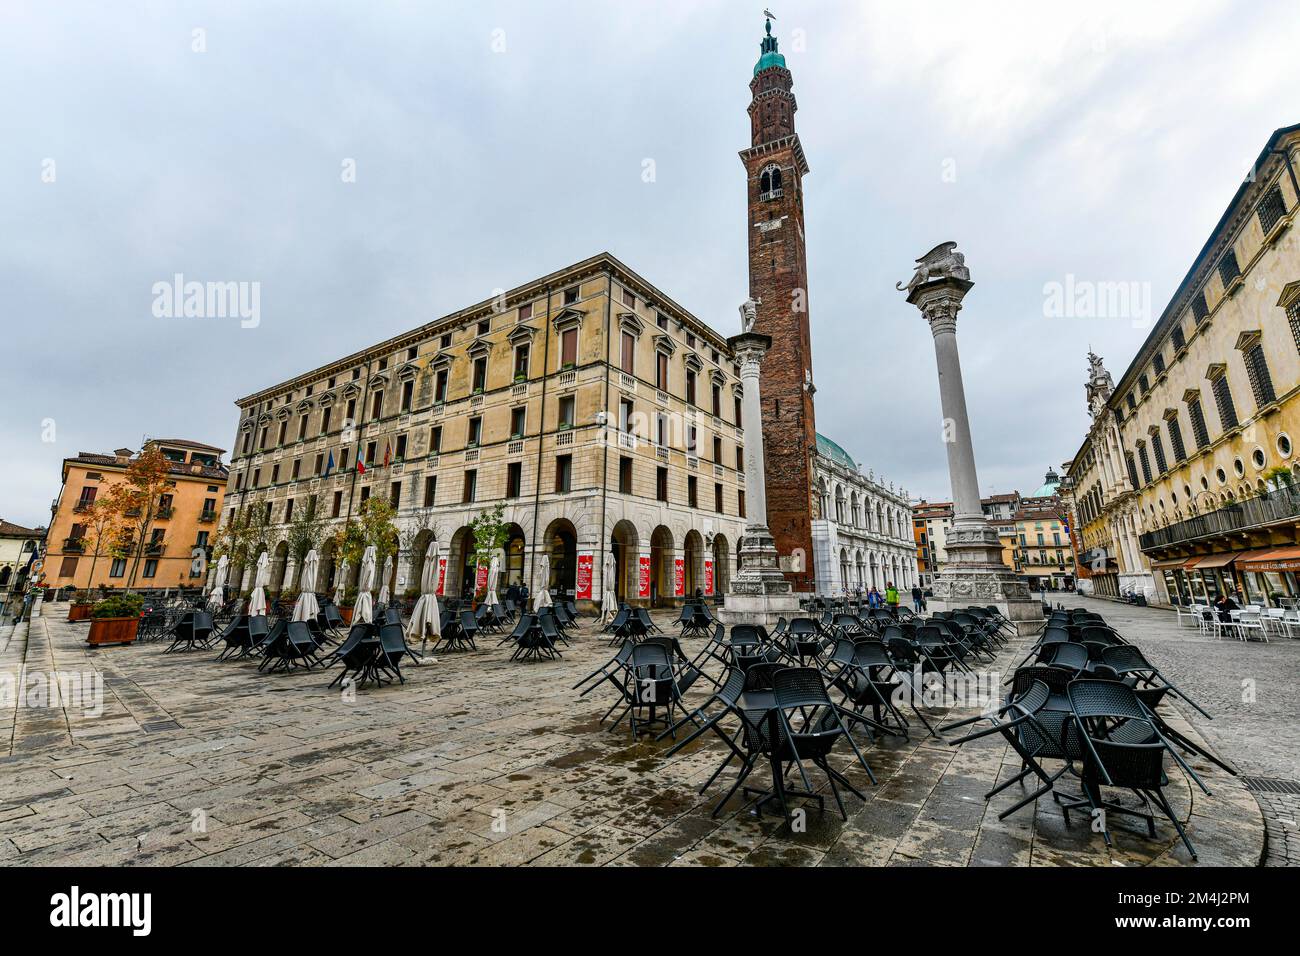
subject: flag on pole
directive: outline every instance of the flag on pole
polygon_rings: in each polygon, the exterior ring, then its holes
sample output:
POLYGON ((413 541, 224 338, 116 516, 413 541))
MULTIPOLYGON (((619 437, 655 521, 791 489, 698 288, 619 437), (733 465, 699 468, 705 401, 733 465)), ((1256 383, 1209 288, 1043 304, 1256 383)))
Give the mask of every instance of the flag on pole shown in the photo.
POLYGON ((332 471, 335 466, 335 462, 332 450, 331 448, 328 457, 324 474, 328 476, 332 471))
POLYGON ((363 459, 362 450, 359 445, 357 451, 356 468, 358 473, 364 474, 366 470, 363 459))
POLYGON ((389 467, 391 460, 390 452, 391 448, 390 443, 386 442, 383 465, 385 467, 389 467))

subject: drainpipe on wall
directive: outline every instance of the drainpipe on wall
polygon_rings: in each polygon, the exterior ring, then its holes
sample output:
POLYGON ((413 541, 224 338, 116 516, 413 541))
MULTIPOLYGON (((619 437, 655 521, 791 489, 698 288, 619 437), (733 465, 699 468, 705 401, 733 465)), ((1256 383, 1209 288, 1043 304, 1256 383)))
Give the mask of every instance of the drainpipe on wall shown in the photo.
MULTIPOLYGON (((549 371, 549 355, 552 297, 552 288, 549 283, 546 287, 546 313, 543 325, 544 343, 543 369, 541 378, 542 390, 539 403, 538 426, 538 448, 535 475, 535 487, 532 524, 534 537, 534 546, 530 556, 527 581, 534 581, 538 540, 541 533, 538 526, 540 500, 541 472, 543 457, 545 410, 545 401, 549 371)), ((549 586, 547 581, 542 587, 549 586)))

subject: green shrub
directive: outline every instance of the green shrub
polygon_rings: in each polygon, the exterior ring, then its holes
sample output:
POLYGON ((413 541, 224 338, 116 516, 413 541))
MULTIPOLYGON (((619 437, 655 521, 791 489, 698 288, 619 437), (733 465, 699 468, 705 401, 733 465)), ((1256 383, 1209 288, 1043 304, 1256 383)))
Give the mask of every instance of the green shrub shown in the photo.
POLYGON ((124 594, 109 597, 95 604, 91 615, 96 618, 109 618, 138 617, 143 609, 144 598, 140 595, 132 594, 124 594))

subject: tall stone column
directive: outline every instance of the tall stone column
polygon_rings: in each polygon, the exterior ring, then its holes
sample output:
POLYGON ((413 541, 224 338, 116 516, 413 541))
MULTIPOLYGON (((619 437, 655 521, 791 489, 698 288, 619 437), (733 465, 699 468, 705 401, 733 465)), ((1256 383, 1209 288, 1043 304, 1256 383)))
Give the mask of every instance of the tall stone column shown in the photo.
POLYGON ((932 607, 937 610, 950 610, 973 605, 996 605, 1001 612, 1027 630, 1042 620, 1041 606, 1031 596, 1027 585, 1002 562, 1002 544, 994 527, 983 514, 956 336, 956 322, 965 296, 973 286, 968 269, 954 242, 942 243, 917 261, 916 272, 906 287, 907 301, 916 306, 930 327, 933 336, 943 418, 943 438, 946 448, 954 510, 953 524, 945 537, 946 563, 934 579, 932 607))
POLYGON ((746 494, 746 527, 738 548, 739 570, 732 578, 721 616, 727 624, 749 623, 772 627, 780 616, 792 617, 799 613, 798 599, 781 570, 777 549, 767 524, 760 374, 761 362, 773 343, 769 336, 748 331, 727 339, 741 372, 746 494))

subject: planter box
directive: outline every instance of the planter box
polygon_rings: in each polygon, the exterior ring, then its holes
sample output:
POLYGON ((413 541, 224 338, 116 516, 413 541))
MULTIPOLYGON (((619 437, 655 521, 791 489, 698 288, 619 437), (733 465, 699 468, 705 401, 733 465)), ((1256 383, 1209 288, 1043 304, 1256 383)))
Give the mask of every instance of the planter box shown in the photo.
POLYGON ((339 607, 340 616, 345 624, 350 626, 352 621, 353 613, 354 609, 351 607, 339 607))
POLYGON ((87 643, 91 645, 102 645, 125 644, 135 642, 139 621, 139 617, 122 617, 120 618, 91 618, 90 629, 87 638, 87 643))
POLYGON ((73 622, 90 619, 93 608, 92 604, 77 605, 72 603, 69 607, 67 619, 69 622, 73 622))

